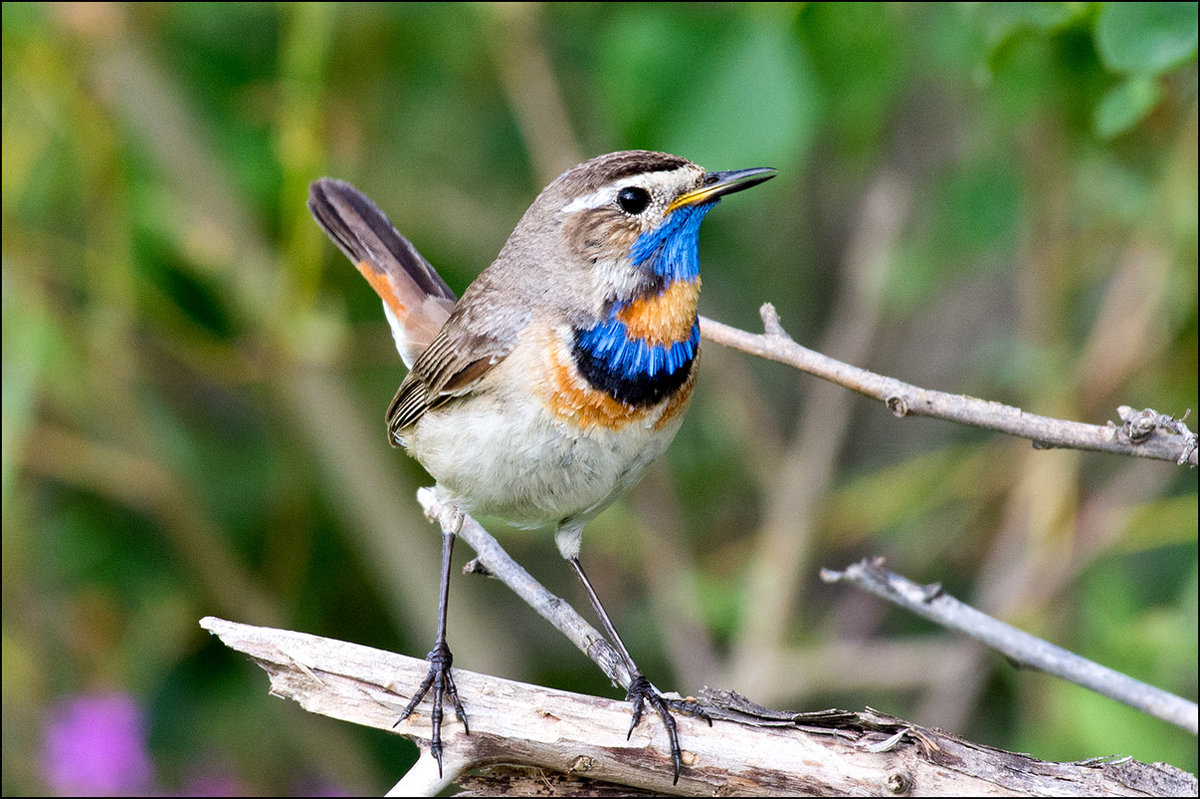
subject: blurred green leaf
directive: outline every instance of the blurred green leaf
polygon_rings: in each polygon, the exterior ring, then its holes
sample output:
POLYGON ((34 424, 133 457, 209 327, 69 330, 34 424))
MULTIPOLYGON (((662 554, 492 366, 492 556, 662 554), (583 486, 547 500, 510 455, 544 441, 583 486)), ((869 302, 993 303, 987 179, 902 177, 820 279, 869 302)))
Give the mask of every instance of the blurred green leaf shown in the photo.
MULTIPOLYGON (((915 23, 896 6, 882 3, 863 3, 841 4, 816 3, 806 5, 803 12, 803 42, 811 56, 813 70, 825 97, 837 99, 823 104, 829 125, 841 131, 839 158, 872 157, 887 131, 885 121, 888 115, 880 112, 894 102, 897 91, 911 74, 911 54, 904 50, 896 33, 915 23)), ((953 46, 955 35, 948 33, 938 41, 939 46, 953 46)), ((960 24, 953 27, 956 35, 965 28, 960 24)))
POLYGON ((39 303, 32 301, 12 281, 8 258, 4 257, 4 269, 0 271, 3 287, 0 298, 3 309, 3 357, 0 368, 3 377, 1 442, 3 455, 1 494, 6 511, 11 507, 17 455, 36 420, 37 398, 42 370, 53 346, 56 332, 39 303))
POLYGON ((986 38, 993 49, 1000 46, 1012 36, 1023 31, 1028 30, 1043 34, 1054 32, 1074 20, 1087 5, 1080 3, 1048 2, 992 2, 979 4, 976 10, 981 16, 986 38))
POLYGON ((924 230, 911 243, 911 248, 897 253, 894 268, 888 275, 887 303, 895 310, 909 312, 939 298, 962 275, 976 271, 992 271, 1004 268, 1004 261, 991 258, 991 254, 1004 251, 1014 239, 1020 220, 1023 186, 1011 164, 996 160, 985 163, 965 163, 943 176, 931 190, 932 200, 924 230))
POLYGON ((677 115, 663 125, 656 139, 659 148, 682 152, 694 160, 720 168, 735 168, 739 164, 771 165, 795 162, 809 147, 819 120, 820 95, 801 45, 783 18, 759 10, 724 39, 720 52, 708 54, 692 73, 692 87, 679 105, 677 115))
POLYGON ((1160 73, 1179 65, 1196 56, 1197 42, 1198 7, 1196 2, 1106 2, 1103 6, 1096 22, 1095 35, 1097 48, 1106 66, 1115 71, 1150 75, 1160 73))
POLYGON ((1128 524, 1130 529, 1138 531, 1138 535, 1124 536, 1117 545, 1116 550, 1125 553, 1143 552, 1157 548, 1182 545, 1196 541, 1195 496, 1181 495, 1143 504, 1133 509, 1133 515, 1128 524))
POLYGON ((1095 111, 1095 127, 1097 135, 1104 139, 1110 139, 1126 132, 1138 124, 1155 106, 1162 99, 1163 94, 1156 80, 1149 76, 1135 75, 1114 87, 1102 98, 1095 111))

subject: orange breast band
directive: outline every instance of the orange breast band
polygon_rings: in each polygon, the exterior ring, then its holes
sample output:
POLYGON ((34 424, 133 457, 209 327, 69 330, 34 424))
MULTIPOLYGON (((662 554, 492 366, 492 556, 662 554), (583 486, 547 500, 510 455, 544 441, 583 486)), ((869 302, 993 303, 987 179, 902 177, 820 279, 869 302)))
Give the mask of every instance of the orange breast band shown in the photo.
POLYGON ((698 276, 694 280, 676 279, 660 294, 638 298, 616 312, 616 319, 624 324, 630 337, 644 340, 648 345, 669 345, 690 338, 695 320, 700 290, 700 280, 698 276))

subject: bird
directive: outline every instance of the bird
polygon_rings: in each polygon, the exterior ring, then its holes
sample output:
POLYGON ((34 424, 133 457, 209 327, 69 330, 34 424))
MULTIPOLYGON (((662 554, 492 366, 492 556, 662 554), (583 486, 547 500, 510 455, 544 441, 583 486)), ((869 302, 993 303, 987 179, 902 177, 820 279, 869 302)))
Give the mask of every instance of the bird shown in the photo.
MULTIPOLYGON (((693 392, 700 353, 698 230, 703 219, 722 197, 760 184, 777 174, 769 167, 712 172, 678 155, 633 149, 600 155, 566 170, 537 195, 492 263, 457 297, 438 273, 371 200, 349 183, 325 177, 312 182, 307 203, 317 222, 378 293, 400 355, 408 370, 385 414, 389 444, 406 449, 435 480, 434 494, 460 524, 463 514, 492 516, 520 528, 553 528, 558 550, 580 580, 608 638, 633 677, 626 696, 633 704, 630 735, 649 704, 662 720, 668 734, 675 785, 680 777, 682 757, 672 710, 709 718, 693 701, 664 698, 637 667, 579 563, 583 527, 632 486, 676 436, 693 392)), ((441 774, 443 702, 448 697, 467 735, 467 717, 453 681, 446 631, 451 552, 459 526, 444 525, 438 624, 428 672, 399 718, 406 720, 431 689, 431 751, 441 774)))

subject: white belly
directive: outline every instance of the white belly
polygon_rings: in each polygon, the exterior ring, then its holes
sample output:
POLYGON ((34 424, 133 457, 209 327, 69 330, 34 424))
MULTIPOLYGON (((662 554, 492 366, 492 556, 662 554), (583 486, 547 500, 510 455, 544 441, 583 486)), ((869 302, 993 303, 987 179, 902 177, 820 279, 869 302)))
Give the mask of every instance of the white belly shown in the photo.
POLYGON ((596 427, 584 429, 553 418, 545 409, 526 400, 506 403, 486 396, 456 402, 452 414, 430 411, 414 426, 405 443, 437 481, 441 494, 466 512, 498 516, 520 527, 538 527, 571 519, 583 524, 639 479, 645 468, 667 448, 679 425, 651 434, 652 426, 638 425, 615 431, 596 427))
POLYGON ((650 408, 627 408, 585 383, 568 354, 569 331, 533 324, 525 332, 526 342, 481 379, 472 392, 425 413, 413 426, 402 432, 404 444, 437 481, 440 494, 466 512, 497 516, 521 527, 537 527, 565 522, 579 528, 637 481, 648 465, 666 449, 680 427, 696 373, 674 397, 650 408))

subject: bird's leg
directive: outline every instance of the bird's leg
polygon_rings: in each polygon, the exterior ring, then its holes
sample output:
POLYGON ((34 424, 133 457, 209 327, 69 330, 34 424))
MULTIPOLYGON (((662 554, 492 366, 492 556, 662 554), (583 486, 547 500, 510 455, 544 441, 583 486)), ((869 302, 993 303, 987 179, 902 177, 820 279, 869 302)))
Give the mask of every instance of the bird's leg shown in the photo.
POLYGON ((661 718, 668 733, 674 772, 674 784, 678 784, 682 763, 682 754, 672 710, 700 717, 711 725, 711 719, 696 702, 683 699, 673 699, 665 697, 655 688, 636 665, 597 596, 577 557, 567 557, 568 561, 581 581, 610 641, 617 649, 632 677, 627 693, 627 699, 633 702, 633 712, 628 737, 640 722, 646 702, 651 705, 661 718))
POLYGON ((443 526, 443 539, 441 585, 439 602, 437 635, 434 647, 427 656, 430 666, 426 675, 397 721, 396 725, 410 716, 417 705, 432 687, 431 731, 431 753, 439 765, 439 778, 442 773, 442 758, 441 725, 443 714, 443 699, 447 694, 453 702, 456 717, 463 724, 464 732, 469 734, 466 717, 451 674, 452 655, 446 641, 447 613, 451 558, 456 532, 453 526, 443 526))

